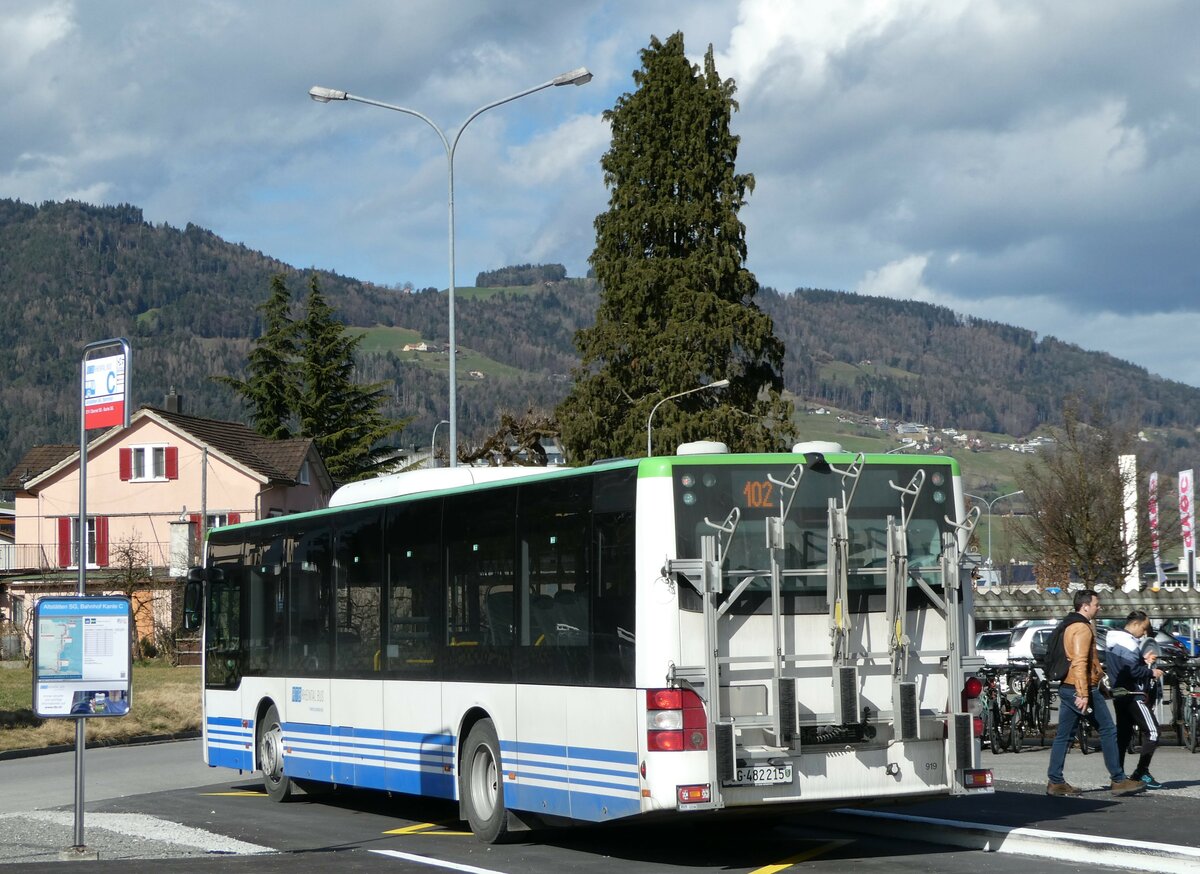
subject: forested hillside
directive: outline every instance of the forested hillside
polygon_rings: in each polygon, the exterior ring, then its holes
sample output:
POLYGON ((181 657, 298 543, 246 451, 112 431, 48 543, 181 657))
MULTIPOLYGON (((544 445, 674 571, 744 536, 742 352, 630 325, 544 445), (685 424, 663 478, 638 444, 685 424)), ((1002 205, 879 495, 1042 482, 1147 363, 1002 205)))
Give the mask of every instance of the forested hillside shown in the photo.
MULTIPOLYGON (((172 386, 185 397, 188 412, 245 421, 245 413, 231 392, 208 378, 216 374, 241 375, 273 273, 286 272, 295 299, 302 298, 309 274, 190 225, 184 229, 147 224, 136 206, 98 207, 73 202, 36 206, 0 199, 0 336, 9 364, 0 388, 0 471, 7 473, 25 450, 39 443, 73 443, 78 437, 79 362, 85 343, 110 337, 127 336, 133 345, 132 401, 157 404, 172 386)), ((774 317, 776 331, 786 345, 785 385, 802 398, 881 416, 1023 436, 1045 422, 1056 422, 1068 393, 1096 399, 1135 423, 1179 429, 1171 450, 1187 451, 1200 415, 1200 390, 1163 380, 1127 363, 1005 325, 969 319, 927 304, 804 289, 790 295, 763 288, 756 301, 774 317)), ((539 284, 523 291, 460 296, 456 311, 459 349, 497 364, 495 373, 472 379, 459 362, 460 443, 482 438, 497 426, 500 411, 549 410, 566 394, 575 360, 574 332, 593 320, 599 295, 592 280, 570 279, 548 283, 539 273, 539 284)), ((318 270, 325 296, 349 326, 404 328, 435 344, 446 340, 446 295, 430 291, 408 294, 318 270)), ((361 356, 362 381, 392 381, 395 401, 387 414, 415 417, 398 442, 427 444, 434 425, 446 415, 445 360, 401 355, 397 346, 361 356)))

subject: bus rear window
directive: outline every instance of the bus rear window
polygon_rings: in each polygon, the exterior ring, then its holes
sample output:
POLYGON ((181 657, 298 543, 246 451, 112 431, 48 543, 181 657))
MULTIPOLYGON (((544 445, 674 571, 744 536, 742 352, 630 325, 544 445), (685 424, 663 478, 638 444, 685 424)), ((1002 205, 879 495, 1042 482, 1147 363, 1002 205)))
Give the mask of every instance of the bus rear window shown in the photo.
MULTIPOLYGON (((804 469, 794 496, 779 484, 795 474, 796 464, 770 465, 710 464, 676 466, 673 473, 674 502, 678 557, 699 558, 702 537, 719 533, 719 542, 727 544, 724 565, 727 591, 748 576, 755 577, 745 592, 770 591, 771 557, 766 545, 767 520, 787 508, 784 524, 784 547, 778 556, 783 568, 783 593, 824 595, 827 587, 829 500, 841 501, 852 485, 837 472, 804 469), (718 527, 732 520, 734 509, 738 518, 732 538, 718 532, 718 527)), ((887 557, 887 519, 901 516, 901 492, 891 486, 907 487, 918 466, 888 463, 865 466, 848 513, 850 589, 884 592, 887 557)), ((942 532, 951 529, 944 517, 955 514, 949 465, 929 465, 908 526, 909 568, 920 569, 930 583, 937 586, 942 532)))

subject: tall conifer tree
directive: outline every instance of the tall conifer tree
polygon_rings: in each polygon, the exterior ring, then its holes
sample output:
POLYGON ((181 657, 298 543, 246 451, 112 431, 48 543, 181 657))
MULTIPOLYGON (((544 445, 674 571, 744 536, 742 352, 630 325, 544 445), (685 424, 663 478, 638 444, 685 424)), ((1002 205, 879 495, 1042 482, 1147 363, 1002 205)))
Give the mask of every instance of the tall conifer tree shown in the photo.
POLYGON ((576 334, 582 360, 573 390, 557 410, 565 445, 574 462, 645 454, 647 418, 658 401, 714 380, 729 378, 730 388, 698 392, 659 406, 653 421, 655 444, 664 447, 702 438, 721 439, 737 452, 783 448, 793 435, 791 404, 781 399, 783 346, 774 334, 772 320, 753 303, 758 282, 746 266, 745 228, 737 216, 755 180, 735 170, 738 137, 729 133, 735 83, 718 77, 710 45, 702 69, 687 60, 681 32, 661 42, 655 37, 641 55, 643 67, 632 75, 638 90, 622 95, 605 117, 612 127, 612 145, 600 162, 610 194, 609 208, 594 220, 598 238, 590 262, 603 291, 596 324, 576 334))
POLYGON ((294 365, 298 355, 296 326, 290 316, 291 296, 283 274, 275 274, 270 281, 270 297, 257 308, 263 315, 263 331, 249 354, 247 380, 219 375, 216 380, 233 388, 250 407, 253 426, 258 433, 270 439, 286 439, 292 437, 300 391, 298 375, 294 365))
POLYGON ((354 355, 363 335, 353 336, 337 318, 320 290, 315 275, 310 281, 304 316, 298 326, 300 338, 300 364, 302 387, 298 405, 300 436, 313 438, 329 472, 336 482, 346 482, 377 474, 388 448, 379 446, 380 442, 403 429, 407 422, 387 419, 379 410, 386 401, 385 383, 359 384, 354 381, 354 355))

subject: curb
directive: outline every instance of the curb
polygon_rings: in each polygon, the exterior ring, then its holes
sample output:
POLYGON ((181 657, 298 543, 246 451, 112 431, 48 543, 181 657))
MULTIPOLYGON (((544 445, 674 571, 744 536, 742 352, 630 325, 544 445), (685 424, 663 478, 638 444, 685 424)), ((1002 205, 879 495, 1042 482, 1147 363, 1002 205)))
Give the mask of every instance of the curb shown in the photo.
POLYGON ((859 809, 840 808, 831 812, 857 821, 847 824, 847 830, 978 850, 1044 858, 1059 861, 1067 859, 1080 863, 1167 874, 1193 874, 1200 869, 1200 848, 1134 840, 1120 840, 1039 829, 967 822, 859 809), (921 832, 914 837, 913 826, 920 826, 921 832))
MULTIPOLYGON (((87 750, 118 746, 138 746, 200 738, 202 733, 198 730, 179 732, 180 733, 142 736, 122 740, 100 739, 88 741, 86 745, 87 750)), ((0 751, 0 761, 11 760, 74 751, 77 745, 72 744, 61 744, 38 748, 0 751)))

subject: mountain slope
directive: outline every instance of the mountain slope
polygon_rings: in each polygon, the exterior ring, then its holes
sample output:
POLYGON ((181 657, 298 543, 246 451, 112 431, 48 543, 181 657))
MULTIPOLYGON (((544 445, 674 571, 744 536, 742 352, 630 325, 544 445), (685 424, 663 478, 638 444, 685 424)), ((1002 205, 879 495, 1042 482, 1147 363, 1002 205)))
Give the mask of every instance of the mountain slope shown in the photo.
MULTIPOLYGON (((256 308, 267 296, 270 275, 285 271, 295 300, 303 299, 312 272, 341 318, 354 327, 405 329, 374 332, 358 366, 365 381, 390 380, 395 391, 388 415, 416 417, 399 442, 427 444, 435 423, 447 416, 446 360, 399 353, 400 345, 418 336, 438 344, 446 341, 446 298, 432 289, 410 295, 323 271, 301 271, 192 225, 182 230, 146 223, 136 206, 97 207, 73 202, 36 206, 0 199, 0 338, 10 363, 0 389, 0 473, 33 444, 74 442, 78 434, 79 360, 86 342, 125 336, 133 342, 132 401, 157 404, 172 386, 185 396, 190 413, 245 421, 238 399, 208 378, 215 374, 240 374, 259 324, 256 308)), ((1200 419, 1200 390, 1158 378, 1138 367, 1015 327, 961 317, 946 309, 918 303, 807 289, 786 296, 765 288, 756 300, 773 318, 787 349, 785 385, 800 397, 874 415, 1022 436, 1058 419, 1066 394, 1093 398, 1143 427, 1170 428, 1170 451, 1186 453, 1200 419)), ((460 295, 457 302, 460 443, 480 438, 495 428, 500 412, 551 408, 565 395, 575 363, 574 332, 594 319, 599 290, 591 280, 570 279, 525 289, 460 295)))

